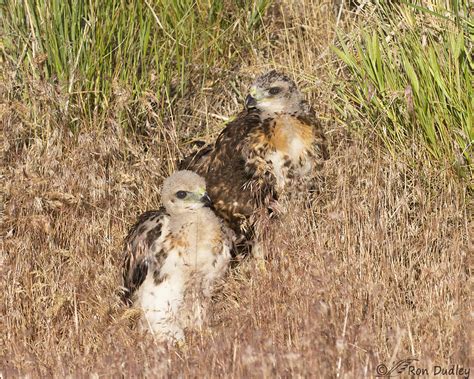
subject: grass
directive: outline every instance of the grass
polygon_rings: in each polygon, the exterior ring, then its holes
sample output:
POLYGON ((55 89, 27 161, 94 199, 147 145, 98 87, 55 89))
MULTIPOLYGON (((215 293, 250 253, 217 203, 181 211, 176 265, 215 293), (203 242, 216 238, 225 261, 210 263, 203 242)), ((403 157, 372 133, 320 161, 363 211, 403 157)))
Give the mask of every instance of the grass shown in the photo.
POLYGON ((338 110, 356 126, 365 125, 367 119, 374 122, 373 131, 395 154, 415 142, 428 151, 434 160, 453 168, 461 175, 470 178, 472 174, 474 130, 474 96, 473 77, 474 63, 472 59, 473 43, 473 23, 469 16, 468 2, 456 1, 447 9, 442 8, 440 2, 433 4, 430 8, 405 2, 399 6, 384 5, 368 7, 363 13, 373 26, 370 32, 356 30, 348 35, 339 35, 338 41, 339 47, 334 48, 335 53, 345 63, 350 79, 339 90, 338 110))
POLYGON ((78 4, 60 1, 31 1, 7 0, 2 6, 5 35, 3 51, 5 60, 12 63, 17 69, 16 75, 21 75, 25 80, 30 76, 57 83, 66 99, 63 105, 65 113, 80 117, 87 117, 92 124, 103 124, 106 111, 115 97, 126 96, 133 100, 139 99, 147 92, 152 92, 159 107, 165 108, 172 105, 175 98, 185 93, 196 67, 205 68, 199 72, 199 78, 203 84, 217 60, 224 56, 229 63, 237 54, 237 40, 241 49, 242 33, 249 33, 251 37, 260 20, 260 14, 265 8, 267 1, 246 2, 216 1, 197 2, 193 0, 173 1, 168 0, 135 2, 127 2, 116 0, 82 2, 78 4), (77 112, 70 112, 68 107, 78 108, 77 112))
POLYGON ((287 0, 279 2, 198 2, 152 2, 129 5, 125 2, 86 3, 82 9, 70 9, 63 2, 2 2, 3 22, 1 102, 0 271, 0 374, 5 377, 40 376, 332 377, 373 377, 379 364, 391 366, 399 359, 416 357, 418 367, 470 365, 470 252, 472 248, 472 197, 465 179, 469 156, 463 151, 460 176, 452 166, 462 147, 472 109, 465 80, 469 80, 470 23, 443 13, 431 2, 403 7, 387 20, 386 10, 375 10, 371 16, 343 2, 337 13, 330 4, 309 0, 300 4, 287 0), (317 110, 330 142, 331 157, 325 166, 321 191, 311 199, 311 206, 291 204, 291 212, 268 228, 264 243, 268 256, 264 273, 249 259, 230 272, 216 295, 210 322, 201 332, 190 333, 183 348, 165 348, 134 328, 135 313, 124 307, 118 296, 122 239, 139 212, 159 206, 158 192, 163 178, 174 170, 176 159, 189 150, 188 142, 195 139, 213 140, 223 126, 223 120, 241 110, 242 96, 255 74, 274 67, 292 74, 317 110), (435 48, 442 84, 426 79, 431 67, 429 47, 435 48), (424 104, 442 123, 434 123, 435 144, 429 141, 424 104), (435 34, 426 50, 416 50, 416 36, 427 30, 435 34), (412 20, 411 28, 393 29, 392 20, 412 20), (417 93, 411 81, 407 62, 412 66, 419 84, 417 93), (404 90, 410 84, 413 98, 411 114, 404 90), (368 50, 378 42, 381 60, 368 50), (449 108, 442 86, 457 105, 449 108), (369 76, 370 61, 382 65, 369 76), (451 42, 460 47, 457 60, 451 42), (364 97, 372 86, 373 99, 364 97), (149 39, 145 55, 143 40, 149 39))

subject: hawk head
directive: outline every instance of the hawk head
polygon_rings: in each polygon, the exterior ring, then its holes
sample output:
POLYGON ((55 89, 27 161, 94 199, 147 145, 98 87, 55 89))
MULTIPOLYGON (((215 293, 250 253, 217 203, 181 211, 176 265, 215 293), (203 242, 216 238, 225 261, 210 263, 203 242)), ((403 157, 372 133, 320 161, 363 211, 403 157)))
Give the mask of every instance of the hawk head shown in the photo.
POLYGON ((273 70, 258 77, 251 87, 245 103, 247 109, 256 108, 271 113, 291 113, 300 110, 301 104, 302 96, 293 80, 285 75, 273 70))
POLYGON ((186 170, 182 170, 174 173, 164 181, 161 193, 162 198, 162 202, 169 214, 181 214, 199 209, 203 207, 210 206, 211 202, 206 190, 206 186, 204 178, 193 172, 186 170))

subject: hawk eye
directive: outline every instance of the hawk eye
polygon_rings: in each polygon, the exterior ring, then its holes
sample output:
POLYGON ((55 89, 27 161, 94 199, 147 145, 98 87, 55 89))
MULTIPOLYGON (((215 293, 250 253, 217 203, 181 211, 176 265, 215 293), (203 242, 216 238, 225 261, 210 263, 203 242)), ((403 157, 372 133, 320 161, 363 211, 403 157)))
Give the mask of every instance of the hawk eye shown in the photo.
POLYGON ((282 90, 278 87, 273 87, 269 89, 269 93, 273 95, 279 94, 278 93, 282 90))
POLYGON ((176 197, 180 199, 184 199, 187 195, 187 192, 185 191, 179 191, 176 193, 176 197))

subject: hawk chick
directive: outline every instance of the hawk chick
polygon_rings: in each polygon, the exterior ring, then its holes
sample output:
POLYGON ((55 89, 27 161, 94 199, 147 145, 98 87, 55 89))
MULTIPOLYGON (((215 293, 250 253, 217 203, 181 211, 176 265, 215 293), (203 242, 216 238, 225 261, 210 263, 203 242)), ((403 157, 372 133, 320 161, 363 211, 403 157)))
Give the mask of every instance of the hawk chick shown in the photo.
POLYGON ((326 139, 322 128, 312 109, 304 99, 294 82, 286 76, 273 70, 259 77, 251 87, 245 102, 245 108, 233 121, 229 122, 213 144, 205 147, 180 162, 180 168, 194 171, 205 177, 210 189, 210 193, 217 214, 228 222, 234 231, 248 240, 253 238, 253 221, 256 211, 263 206, 271 206, 283 195, 290 192, 305 193, 314 185, 314 178, 318 176, 323 162, 329 157, 326 139))
POLYGON ((123 275, 126 301, 144 312, 140 322, 141 327, 150 330, 161 340, 175 341, 184 340, 184 329, 188 327, 199 327, 202 323, 205 313, 206 306, 211 296, 216 281, 224 275, 229 264, 232 240, 229 232, 209 207, 210 200, 206 192, 205 179, 190 171, 178 171, 164 181, 161 194, 163 206, 160 210, 146 212, 140 216, 137 223, 133 226, 125 240, 125 258, 123 268, 123 275))

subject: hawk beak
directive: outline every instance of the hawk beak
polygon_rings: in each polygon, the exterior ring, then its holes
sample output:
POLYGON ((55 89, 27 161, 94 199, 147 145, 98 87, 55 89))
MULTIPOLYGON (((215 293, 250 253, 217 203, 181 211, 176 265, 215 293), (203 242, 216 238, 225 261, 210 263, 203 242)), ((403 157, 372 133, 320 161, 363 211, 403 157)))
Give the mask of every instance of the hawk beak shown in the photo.
POLYGON ((254 108, 257 104, 257 102, 255 98, 248 94, 245 100, 245 106, 247 109, 252 108, 254 108))
POLYGON ((212 202, 207 192, 205 192, 200 199, 200 203, 201 201, 206 207, 210 207, 212 204, 212 202))

